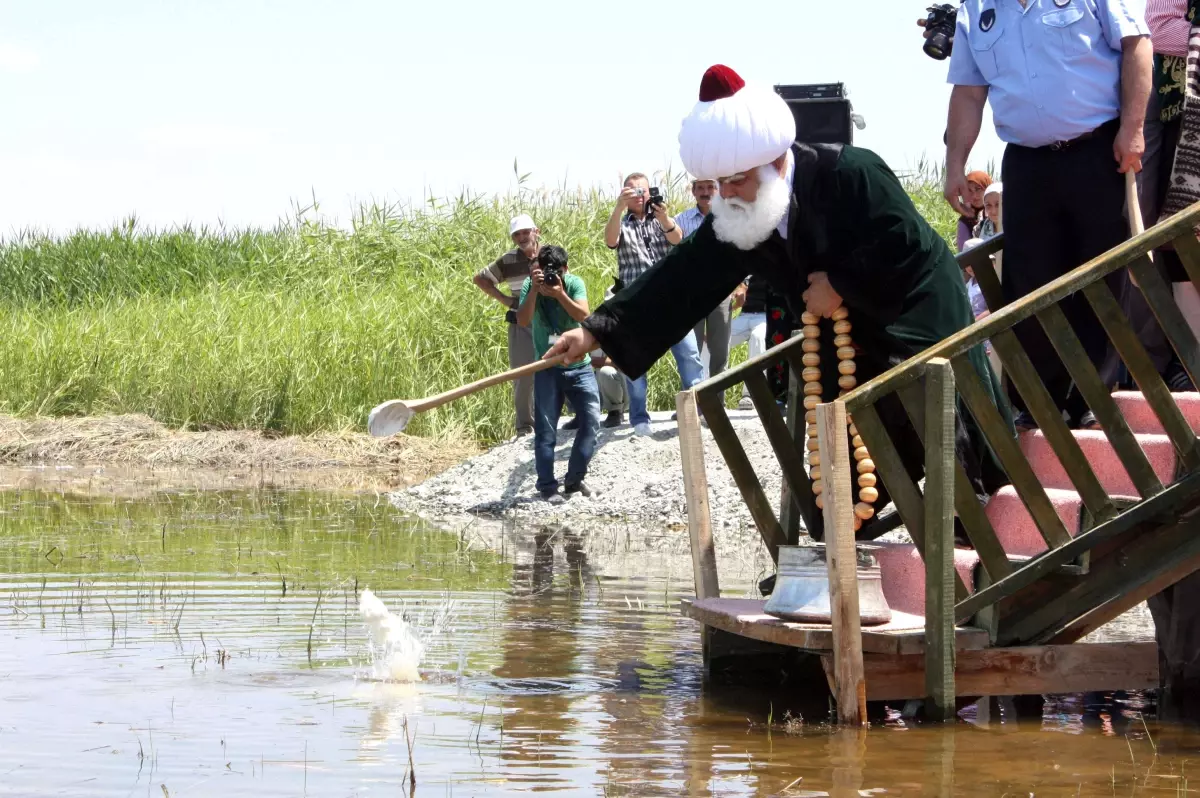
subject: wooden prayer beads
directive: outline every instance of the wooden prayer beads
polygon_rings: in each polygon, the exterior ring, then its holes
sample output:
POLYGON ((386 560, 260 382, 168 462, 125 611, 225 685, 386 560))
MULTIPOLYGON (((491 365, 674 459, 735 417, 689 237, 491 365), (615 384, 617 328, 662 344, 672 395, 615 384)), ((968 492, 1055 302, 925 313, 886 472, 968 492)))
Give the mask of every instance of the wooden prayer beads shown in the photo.
MULTIPOLYGON (((809 439, 807 445, 811 479, 817 507, 823 509, 823 495, 815 409, 821 402, 822 389, 818 338, 820 317, 806 311, 801 317, 804 339, 802 343, 805 420, 809 439)), ((858 530, 863 522, 874 516, 874 503, 879 496, 875 466, 851 418, 848 416, 848 430, 852 440, 852 455, 856 465, 859 501, 854 508, 854 530, 858 530)), ((849 312, 845 307, 839 307, 832 315, 836 347, 839 396, 853 389, 857 384, 849 312)))

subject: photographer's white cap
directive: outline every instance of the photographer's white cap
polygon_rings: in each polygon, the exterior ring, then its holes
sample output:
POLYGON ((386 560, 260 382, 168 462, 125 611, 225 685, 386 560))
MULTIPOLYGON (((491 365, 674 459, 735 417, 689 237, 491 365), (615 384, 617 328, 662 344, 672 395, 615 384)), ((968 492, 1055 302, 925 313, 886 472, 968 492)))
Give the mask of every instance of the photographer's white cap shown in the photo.
POLYGON ((510 222, 510 236, 521 230, 536 229, 536 225, 530 215, 526 214, 521 214, 512 218, 510 222))

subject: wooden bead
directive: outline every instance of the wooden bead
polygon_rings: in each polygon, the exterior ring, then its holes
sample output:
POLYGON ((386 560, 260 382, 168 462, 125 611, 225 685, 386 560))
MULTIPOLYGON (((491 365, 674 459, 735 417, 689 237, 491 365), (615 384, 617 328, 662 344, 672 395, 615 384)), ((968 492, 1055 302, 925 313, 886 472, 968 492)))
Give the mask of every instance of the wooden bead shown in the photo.
POLYGON ((803 405, 806 410, 813 411, 821 402, 821 397, 814 395, 806 395, 803 401, 803 405))
POLYGON ((803 334, 806 339, 816 340, 820 333, 819 327, 815 325, 805 325, 802 329, 803 334))
POLYGON ((810 477, 814 482, 820 480, 822 477, 821 467, 814 467, 810 469, 810 477))
POLYGON ((867 503, 874 503, 878 498, 879 494, 877 489, 873 487, 865 487, 860 489, 859 495, 860 500, 867 503))
POLYGON ((868 451, 865 447, 861 447, 854 448, 853 454, 853 458, 857 461, 865 460, 870 458, 868 451))
POLYGON ((843 306, 841 306, 832 313, 831 317, 833 321, 840 321, 849 317, 849 310, 843 306))
POLYGON ((854 527, 853 525, 854 532, 858 532, 861 528, 862 524, 862 519, 855 515, 854 520, 854 527))
POLYGON ((851 445, 853 449, 857 449, 866 446, 859 435, 853 435, 852 438, 851 445))
POLYGON ((803 364, 807 367, 812 366, 818 366, 820 362, 820 357, 818 353, 812 352, 807 352, 803 354, 802 359, 803 364))
POLYGON ((823 484, 821 480, 815 480, 812 484, 812 490, 815 495, 821 495, 823 491, 823 484))
POLYGON ((801 320, 803 325, 818 325, 820 320, 819 316, 810 312, 806 311, 801 314, 801 320))
POLYGON ((813 438, 818 437, 818 429, 815 424, 811 424, 807 426, 807 433, 808 437, 813 438))
POLYGON ((819 447, 819 440, 816 436, 808 439, 807 443, 807 447, 809 451, 817 451, 819 447))
POLYGON ((858 461, 856 469, 859 474, 873 473, 875 470, 875 465, 870 458, 858 461))
POLYGON ((854 360, 843 360, 838 363, 838 370, 841 375, 853 375, 857 369, 854 360))
POLYGON ((837 356, 839 360, 853 360, 857 354, 855 349, 851 346, 847 345, 848 346, 841 346, 837 348, 837 356))
POLYGON ((819 451, 808 452, 808 462, 810 466, 819 466, 821 461, 819 451))
POLYGON ((860 473, 857 480, 857 484, 862 488, 874 487, 877 483, 877 476, 873 473, 860 473))
POLYGON ((857 384, 856 378, 852 375, 844 375, 839 378, 838 383, 839 387, 847 391, 853 389, 857 384))
POLYGON ((834 332, 836 335, 849 334, 852 329, 851 323, 847 320, 842 320, 834 323, 834 332))
POLYGON ((806 366, 802 372, 802 378, 804 382, 810 383, 820 381, 821 373, 820 369, 814 366, 806 366))
POLYGON ((823 509, 824 503, 823 505, 823 500, 822 496, 818 495, 815 500, 815 504, 818 509, 823 509))
POLYGON ((854 510, 856 516, 861 519, 866 520, 870 519, 874 514, 874 509, 872 505, 861 501, 860 503, 856 504, 854 510))
POLYGON ((808 353, 814 353, 819 351, 820 347, 820 343, 818 340, 805 338, 801 344, 802 351, 808 353))
POLYGON ((805 420, 806 424, 811 425, 816 423, 816 415, 814 410, 808 410, 805 414, 805 420))
POLYGON ((822 385, 818 382, 806 382, 804 385, 803 392, 805 396, 817 396, 818 398, 822 391, 822 385))
POLYGON ((838 348, 844 347, 848 347, 852 345, 852 338, 847 334, 843 334, 839 335, 836 335, 834 339, 834 346, 838 348))
POLYGON ((857 437, 859 434, 854 424, 850 423, 848 428, 849 434, 853 437, 857 437))

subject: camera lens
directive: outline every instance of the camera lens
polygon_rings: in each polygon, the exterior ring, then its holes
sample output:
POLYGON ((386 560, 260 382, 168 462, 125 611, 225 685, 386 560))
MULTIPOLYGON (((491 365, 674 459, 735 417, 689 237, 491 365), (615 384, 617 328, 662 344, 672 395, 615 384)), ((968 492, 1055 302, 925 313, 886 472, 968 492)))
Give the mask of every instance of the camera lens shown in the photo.
POLYGON ((944 60, 949 56, 951 48, 949 38, 945 33, 938 31, 932 34, 925 44, 923 50, 927 55, 936 60, 944 60))

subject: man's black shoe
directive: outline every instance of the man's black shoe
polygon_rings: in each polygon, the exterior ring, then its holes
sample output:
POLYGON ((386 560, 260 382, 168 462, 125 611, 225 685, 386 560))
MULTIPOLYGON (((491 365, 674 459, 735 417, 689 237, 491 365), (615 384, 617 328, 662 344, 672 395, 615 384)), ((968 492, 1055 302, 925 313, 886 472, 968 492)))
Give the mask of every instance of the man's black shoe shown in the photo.
POLYGON ((620 411, 611 411, 608 415, 603 423, 604 428, 615 428, 620 426, 623 422, 623 413, 620 411))
POLYGON ((1176 358, 1168 367, 1163 376, 1163 378, 1172 393, 1189 392, 1194 392, 1196 389, 1186 371, 1176 358))
POLYGON ((558 488, 556 486, 555 488, 538 491, 540 496, 543 500, 549 501, 558 495, 558 488))
POLYGON ((776 580, 776 575, 772 574, 759 582, 759 588, 760 594, 764 597, 770 596, 773 592, 776 580))
POLYGON ((1038 424, 1027 411, 1020 411, 1014 418, 1014 424, 1018 432, 1025 432, 1038 429, 1038 424))
POLYGON ((1080 418, 1078 424, 1078 429, 1083 430, 1101 430, 1102 428, 1094 412, 1088 409, 1080 418))
POLYGON ((564 498, 570 498, 577 494, 585 498, 589 498, 593 495, 591 489, 583 482, 582 481, 572 484, 567 484, 564 488, 564 498))
POLYGON ((561 430, 575 430, 579 428, 580 424, 580 417, 576 415, 569 421, 562 425, 561 430))

